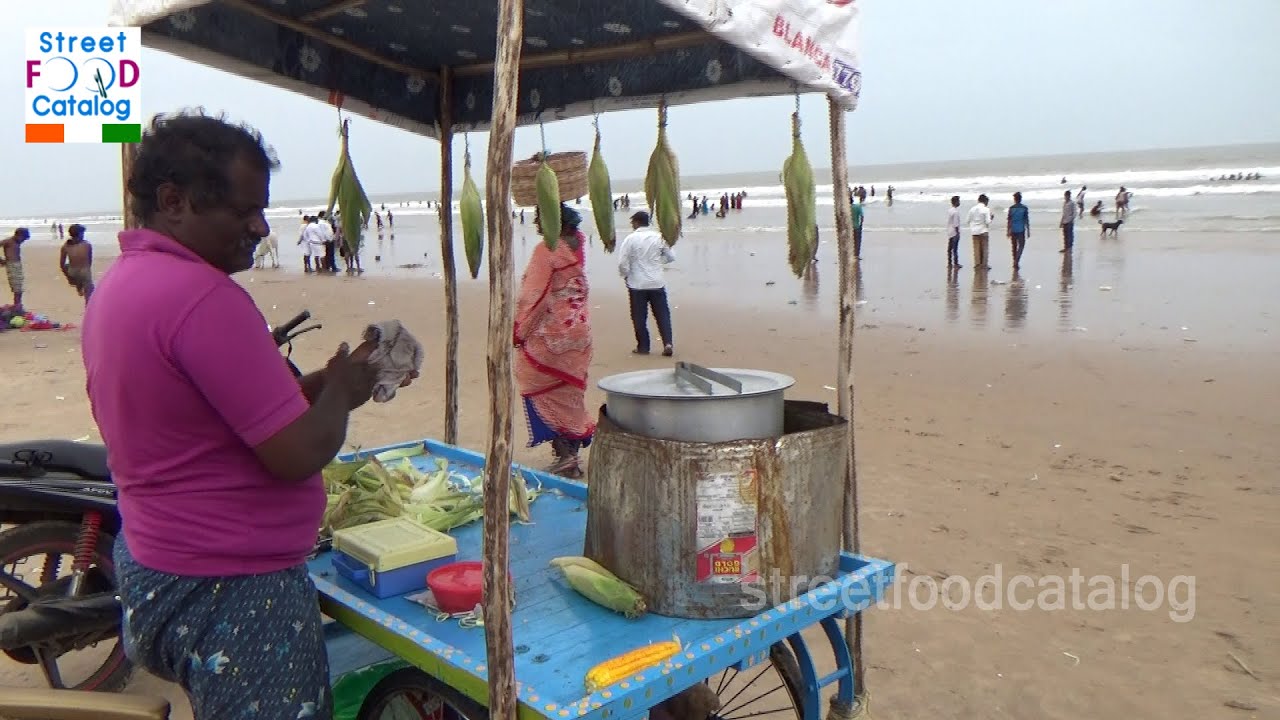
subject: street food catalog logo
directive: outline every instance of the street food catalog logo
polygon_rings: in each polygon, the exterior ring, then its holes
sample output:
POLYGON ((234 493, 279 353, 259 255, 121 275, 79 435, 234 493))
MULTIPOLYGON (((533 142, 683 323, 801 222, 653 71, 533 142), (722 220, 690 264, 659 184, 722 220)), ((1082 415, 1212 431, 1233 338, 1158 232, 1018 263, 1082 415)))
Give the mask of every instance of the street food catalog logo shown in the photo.
POLYGON ((139 143, 141 136, 141 97, 140 88, 141 28, 110 28, 44 28, 27 30, 25 61, 25 137, 27 143, 139 143))

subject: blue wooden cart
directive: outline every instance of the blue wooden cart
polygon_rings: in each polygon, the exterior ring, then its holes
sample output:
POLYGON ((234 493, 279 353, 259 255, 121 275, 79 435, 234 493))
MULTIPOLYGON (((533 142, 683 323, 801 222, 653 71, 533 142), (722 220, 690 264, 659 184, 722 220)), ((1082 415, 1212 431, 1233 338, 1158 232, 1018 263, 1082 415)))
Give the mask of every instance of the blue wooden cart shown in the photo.
MULTIPOLYGON (((835 699, 852 707, 855 695, 851 660, 838 620, 871 606, 893 579, 893 563, 844 553, 837 577, 792 600, 747 619, 697 620, 672 618, 649 614, 634 621, 599 607, 570 589, 549 562, 554 557, 581 554, 585 530, 587 485, 522 467, 518 468, 547 491, 531 504, 533 524, 511 526, 510 553, 516 600, 512 618, 520 718, 619 720, 644 716, 655 705, 698 683, 707 683, 722 698, 717 717, 726 720, 775 714, 800 720, 820 720, 822 691, 835 685, 835 699), (675 657, 597 693, 585 693, 584 677, 592 666, 648 643, 673 639, 679 637, 685 649, 675 657), (835 659, 833 672, 819 676, 803 631, 817 624, 835 659)), ((329 651, 334 677, 375 664, 387 673, 363 700, 359 717, 379 718, 390 701, 410 703, 423 717, 483 718, 488 695, 484 629, 453 619, 442 619, 404 597, 379 599, 335 573, 327 552, 312 559, 310 566, 325 614, 337 621, 329 626, 329 651)), ((431 470, 436 457, 446 459, 456 471, 473 476, 482 473, 483 455, 427 439, 424 454, 412 460, 424 470, 431 470)), ((480 522, 454 530, 460 560, 482 559, 480 522)), ((416 442, 376 449, 371 452, 414 446, 416 442)))

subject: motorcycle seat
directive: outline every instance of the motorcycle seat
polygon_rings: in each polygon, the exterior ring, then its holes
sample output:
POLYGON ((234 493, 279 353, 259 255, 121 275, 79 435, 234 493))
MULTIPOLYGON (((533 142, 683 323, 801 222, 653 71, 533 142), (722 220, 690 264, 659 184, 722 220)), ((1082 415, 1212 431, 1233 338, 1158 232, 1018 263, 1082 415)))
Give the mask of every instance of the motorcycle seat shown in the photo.
POLYGON ((86 479, 110 481, 110 474, 107 464, 106 446, 65 440, 37 440, 6 443, 0 443, 0 463, 36 464, 52 472, 70 473, 86 479))

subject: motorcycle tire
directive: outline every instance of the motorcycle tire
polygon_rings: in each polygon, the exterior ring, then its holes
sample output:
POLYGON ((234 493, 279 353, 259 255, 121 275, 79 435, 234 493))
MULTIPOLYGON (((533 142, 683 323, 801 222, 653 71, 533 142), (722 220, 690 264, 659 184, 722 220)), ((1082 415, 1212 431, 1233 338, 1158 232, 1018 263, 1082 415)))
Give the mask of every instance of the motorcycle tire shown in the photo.
MULTIPOLYGON (((25 558, 41 555, 62 555, 73 556, 81 526, 69 522, 43 521, 13 527, 0 533, 0 569, 6 568, 25 558)), ((82 681, 65 689, 85 691, 118 692, 127 684, 133 668, 125 653, 122 639, 118 635, 107 658, 82 681)), ((93 562, 96 569, 104 575, 107 582, 114 586, 113 535, 100 533, 93 562)), ((12 659, 23 664, 36 664, 34 653, 24 649, 4 651, 12 659)), ((19 609, 26 604, 16 597, 0 608, 0 613, 19 609)))

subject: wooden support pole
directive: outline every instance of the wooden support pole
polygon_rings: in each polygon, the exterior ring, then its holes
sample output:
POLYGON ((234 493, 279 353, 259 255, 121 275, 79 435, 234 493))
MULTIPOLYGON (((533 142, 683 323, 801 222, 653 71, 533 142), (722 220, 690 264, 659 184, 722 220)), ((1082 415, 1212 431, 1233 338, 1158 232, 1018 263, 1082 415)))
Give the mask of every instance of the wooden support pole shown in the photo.
MULTIPOLYGON (((847 154, 846 112, 834 98, 828 97, 832 167, 832 177, 839 264, 839 342, 837 374, 838 414, 847 420, 845 450, 847 466, 844 480, 843 531, 845 549, 861 554, 857 476, 855 424, 854 340, 856 296, 856 275, 854 265, 858 261, 853 254, 852 213, 848 195, 849 183, 847 154)), ((862 651, 862 612, 846 620, 845 633, 846 641, 854 662, 854 687, 859 701, 863 698, 865 670, 862 651)))
POLYGON ((453 190, 452 119, 451 93, 452 75, 447 67, 441 70, 439 109, 441 156, 441 181, 439 213, 442 272, 444 280, 446 327, 444 442, 456 445, 458 441, 458 398, 459 382, 458 361, 459 339, 459 315, 456 266, 454 253, 452 199, 453 190))
POLYGON ((484 482, 484 611, 489 699, 488 708, 491 720, 516 720, 517 707, 512 638, 509 568, 509 490, 512 455, 513 374, 512 367, 514 314, 512 232, 510 184, 523 28, 523 0, 499 0, 493 106, 486 171, 487 228, 489 239, 490 315, 488 334, 489 431, 484 482))
POLYGON ((122 221, 123 229, 127 230, 136 228, 138 223, 133 210, 132 196, 129 191, 128 185, 137 153, 137 143, 121 143, 122 197, 122 221))

